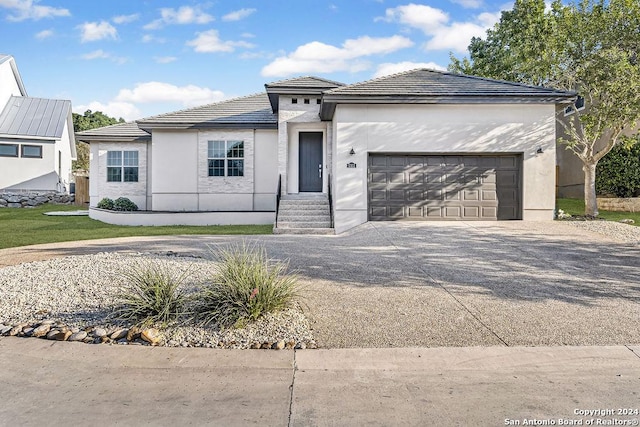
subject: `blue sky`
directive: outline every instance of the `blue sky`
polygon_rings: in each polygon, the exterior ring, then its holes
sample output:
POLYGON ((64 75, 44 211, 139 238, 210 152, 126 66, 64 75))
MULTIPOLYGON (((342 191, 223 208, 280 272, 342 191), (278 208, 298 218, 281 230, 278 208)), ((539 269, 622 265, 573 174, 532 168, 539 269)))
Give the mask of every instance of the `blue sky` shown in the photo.
POLYGON ((499 19, 500 11, 512 8, 510 2, 486 0, 445 0, 419 1, 372 0, 194 1, 135 0, 81 1, 43 0, 0 0, 0 52, 14 56, 29 96, 71 99, 75 113, 88 109, 131 120, 263 91, 265 83, 302 75, 313 75, 347 83, 351 83, 417 67, 446 68, 450 52, 462 56, 472 36, 480 36, 499 19))

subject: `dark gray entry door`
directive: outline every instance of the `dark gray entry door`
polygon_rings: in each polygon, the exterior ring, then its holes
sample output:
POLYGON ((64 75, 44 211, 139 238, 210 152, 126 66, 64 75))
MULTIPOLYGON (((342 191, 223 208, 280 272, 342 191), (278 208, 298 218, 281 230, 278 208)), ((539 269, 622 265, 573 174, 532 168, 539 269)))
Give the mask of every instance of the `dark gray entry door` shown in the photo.
POLYGON ((299 192, 322 192, 323 154, 322 146, 323 136, 323 132, 301 132, 299 135, 299 192))
POLYGON ((486 220, 521 219, 520 184, 521 157, 516 155, 488 155, 484 156, 470 155, 369 155, 369 220, 415 219, 420 220, 486 220))

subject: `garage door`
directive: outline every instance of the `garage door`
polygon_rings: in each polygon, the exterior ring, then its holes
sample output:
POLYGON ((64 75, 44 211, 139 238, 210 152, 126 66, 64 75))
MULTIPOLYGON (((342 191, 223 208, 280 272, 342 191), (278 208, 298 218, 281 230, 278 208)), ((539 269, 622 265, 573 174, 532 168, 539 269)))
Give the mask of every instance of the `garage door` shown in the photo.
POLYGON ((369 220, 415 219, 420 220, 477 220, 520 219, 520 156, 513 155, 474 156, 464 155, 429 156, 409 155, 387 155, 373 154, 369 156, 368 175, 369 220))

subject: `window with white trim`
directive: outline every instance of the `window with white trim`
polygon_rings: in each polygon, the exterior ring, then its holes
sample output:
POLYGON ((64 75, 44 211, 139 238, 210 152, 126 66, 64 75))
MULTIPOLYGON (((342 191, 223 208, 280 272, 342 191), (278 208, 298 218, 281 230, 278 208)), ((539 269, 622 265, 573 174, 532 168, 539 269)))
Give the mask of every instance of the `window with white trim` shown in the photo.
POLYGON ((139 169, 138 160, 138 151, 107 151, 107 182, 138 182, 139 169))
POLYGON ((213 177, 240 177, 244 176, 244 141, 234 141, 210 140, 208 143, 208 153, 207 157, 208 165, 208 176, 213 177))
POLYGON ((0 144, 0 156, 3 157, 18 157, 18 144, 0 144))

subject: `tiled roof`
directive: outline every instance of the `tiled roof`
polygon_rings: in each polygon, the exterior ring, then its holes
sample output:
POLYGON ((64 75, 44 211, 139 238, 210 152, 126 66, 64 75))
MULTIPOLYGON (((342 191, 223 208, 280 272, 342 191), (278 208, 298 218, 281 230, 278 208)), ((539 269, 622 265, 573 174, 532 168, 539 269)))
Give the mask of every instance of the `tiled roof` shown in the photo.
POLYGON ((341 87, 327 91, 326 95, 391 96, 550 96, 568 96, 567 92, 541 87, 531 86, 510 82, 425 69, 413 70, 341 87))
POLYGON ((92 129, 76 133, 76 138, 82 141, 101 140, 125 140, 148 139, 150 138, 150 134, 143 130, 141 130, 135 122, 129 122, 127 123, 121 123, 94 129, 92 129))
POLYGON ((344 86, 344 84, 339 82, 312 76, 304 76, 300 77, 282 80, 265 84, 268 89, 273 88, 299 88, 303 89, 314 88, 321 88, 326 89, 344 86))
POLYGON ((146 118, 136 121, 141 129, 161 127, 200 128, 243 127, 262 128, 277 128, 277 117, 271 110, 267 93, 260 93, 198 107, 146 118))
POLYGON ((57 139, 61 137, 69 116, 71 108, 71 103, 67 100, 55 100, 51 99, 11 96, 0 116, 0 135, 28 136, 32 137, 53 138, 57 139))

